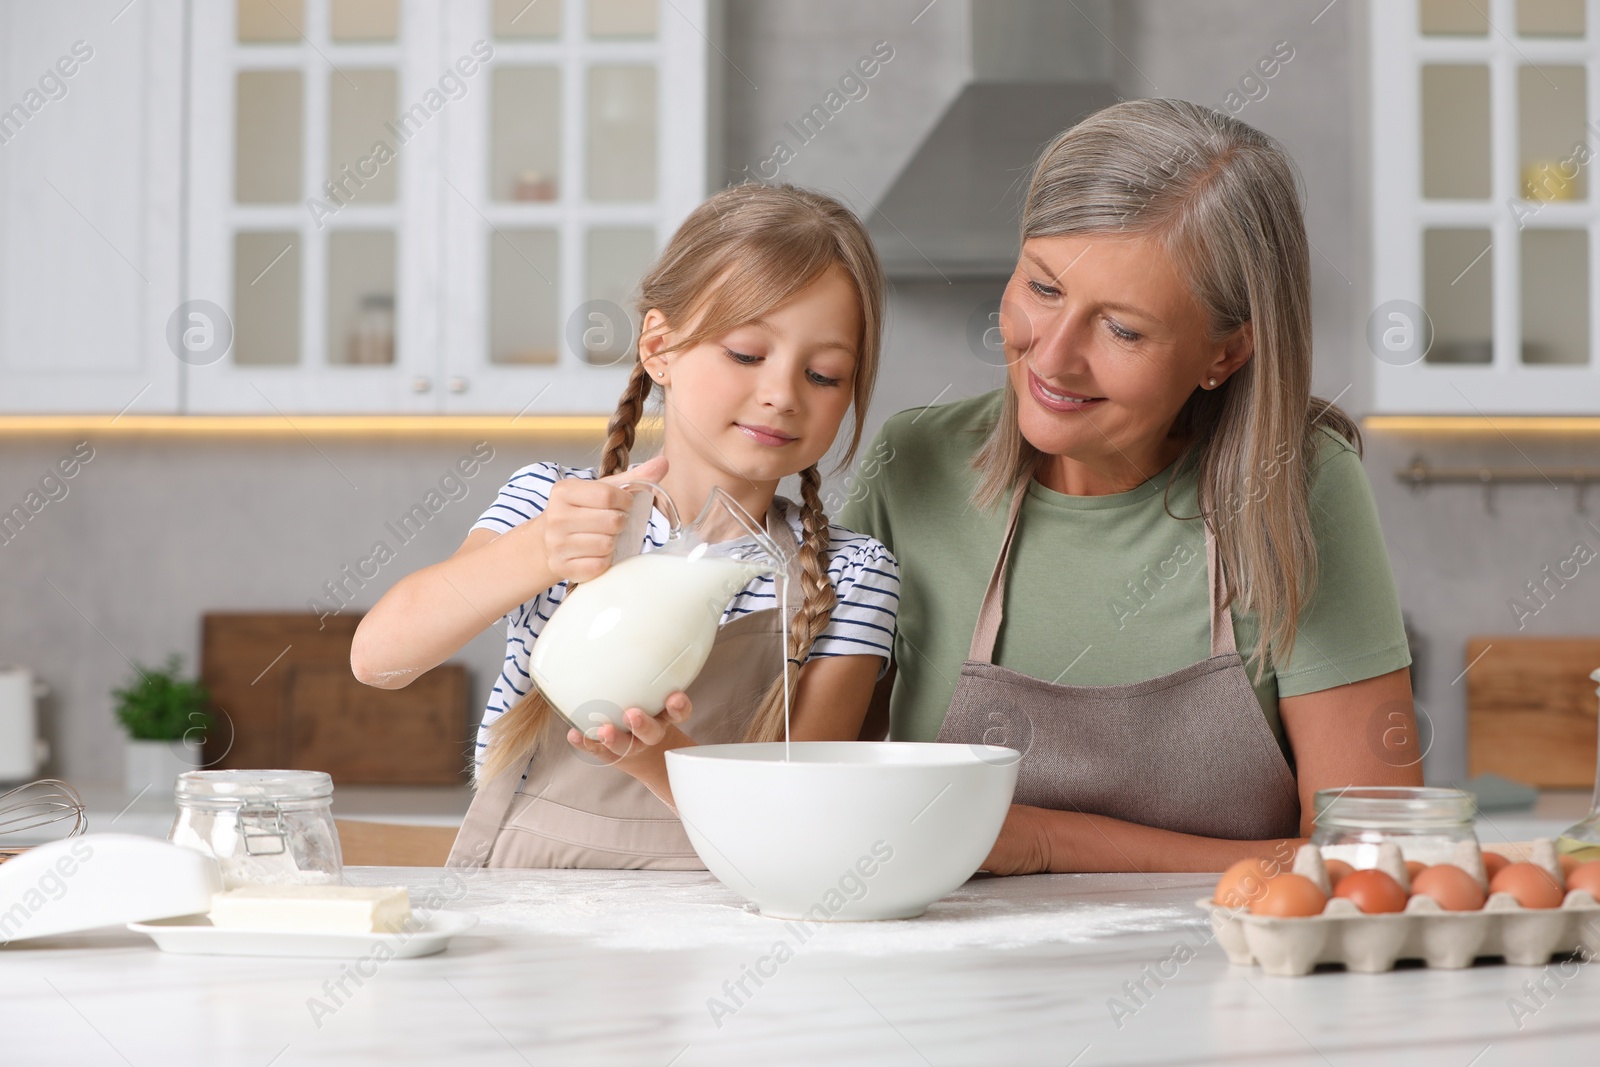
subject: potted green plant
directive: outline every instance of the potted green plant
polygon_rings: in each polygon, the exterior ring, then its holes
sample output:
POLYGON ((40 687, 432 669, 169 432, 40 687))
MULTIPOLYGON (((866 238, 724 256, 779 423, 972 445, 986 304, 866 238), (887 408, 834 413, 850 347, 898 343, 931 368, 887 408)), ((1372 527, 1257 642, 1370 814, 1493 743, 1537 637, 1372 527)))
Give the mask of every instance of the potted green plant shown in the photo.
POLYGON ((125 785, 131 794, 151 790, 170 795, 175 788, 177 775, 199 764, 200 747, 214 720, 206 708, 210 699, 201 681, 181 676, 181 658, 174 652, 160 669, 134 663, 137 676, 125 687, 112 690, 116 716, 130 736, 125 749, 125 785))

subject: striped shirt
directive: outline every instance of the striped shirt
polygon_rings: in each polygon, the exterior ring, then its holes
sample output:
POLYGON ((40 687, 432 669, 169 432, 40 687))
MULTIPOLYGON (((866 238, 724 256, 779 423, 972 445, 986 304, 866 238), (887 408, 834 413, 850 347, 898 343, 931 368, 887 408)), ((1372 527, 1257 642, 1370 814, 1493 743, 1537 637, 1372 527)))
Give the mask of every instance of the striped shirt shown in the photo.
MULTIPOLYGON (((830 523, 828 575, 837 597, 828 626, 815 640, 808 658, 850 655, 875 655, 884 659, 878 671, 881 678, 891 657, 899 598, 898 564, 891 552, 877 540, 830 523)), ((492 722, 533 687, 529 670, 530 649, 550 615, 564 599, 567 583, 563 581, 510 610, 505 616, 507 643, 502 669, 486 705, 476 738, 475 773, 480 772, 492 722)), ((550 490, 558 478, 596 479, 596 470, 539 462, 518 470, 472 528, 503 533, 543 512, 550 490)), ((722 623, 752 611, 779 606, 774 575, 761 575, 734 597, 722 616, 722 623)), ((652 508, 642 552, 648 552, 664 546, 670 526, 659 508, 652 508)), ((802 539, 801 508, 782 497, 776 499, 798 542, 802 539)))

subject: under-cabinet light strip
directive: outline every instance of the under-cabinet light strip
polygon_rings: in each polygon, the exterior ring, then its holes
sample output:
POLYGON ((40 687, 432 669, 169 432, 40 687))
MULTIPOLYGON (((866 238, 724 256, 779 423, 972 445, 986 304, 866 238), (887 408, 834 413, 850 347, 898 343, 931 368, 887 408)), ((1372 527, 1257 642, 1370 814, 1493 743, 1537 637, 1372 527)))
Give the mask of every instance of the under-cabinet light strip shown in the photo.
POLYGON ((1517 416, 1485 415, 1452 416, 1368 415, 1361 420, 1364 429, 1384 432, 1478 434, 1524 433, 1543 434, 1600 434, 1600 416, 1517 416))
MULTIPOLYGON (((609 417, 600 415, 456 416, 271 415, 165 415, 117 417, 102 415, 0 415, 0 436, 36 436, 62 434, 195 436, 360 436, 509 434, 536 436, 601 437, 605 432, 609 417)), ((650 419, 641 424, 640 432, 648 432, 650 419)))

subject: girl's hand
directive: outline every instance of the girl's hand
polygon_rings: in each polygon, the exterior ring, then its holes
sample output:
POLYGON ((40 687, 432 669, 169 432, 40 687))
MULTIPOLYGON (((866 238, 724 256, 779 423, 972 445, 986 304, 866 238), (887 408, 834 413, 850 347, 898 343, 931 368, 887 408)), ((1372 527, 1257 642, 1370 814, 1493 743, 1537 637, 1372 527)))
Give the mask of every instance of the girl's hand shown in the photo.
POLYGON ((636 468, 597 480, 559 478, 551 488, 547 505, 541 516, 543 547, 548 565, 560 580, 577 583, 592 580, 610 567, 618 538, 625 527, 635 494, 618 487, 621 483, 637 480, 657 481, 666 472, 667 462, 664 456, 657 456, 636 468))
POLYGON ((680 691, 670 694, 662 713, 653 717, 637 708, 630 708, 623 714, 631 732, 625 732, 609 722, 598 729, 598 739, 592 741, 576 728, 570 729, 567 736, 569 743, 604 763, 614 766, 641 781, 670 806, 674 807, 667 779, 664 755, 670 749, 695 745, 694 741, 678 727, 692 715, 692 705, 686 694, 680 691))
POLYGON ((693 743, 677 726, 688 720, 692 713, 692 705, 685 692, 677 691, 668 695, 663 711, 652 717, 638 708, 627 709, 623 715, 630 731, 625 731, 608 722, 597 729, 598 738, 592 741, 575 728, 569 730, 568 741, 608 763, 617 763, 646 756, 649 750, 670 740, 672 734, 680 735, 684 740, 693 743))
POLYGON ((981 868, 996 875, 1014 875, 1046 872, 1050 870, 1050 854, 1048 833, 1043 821, 1037 817, 1041 809, 1013 803, 1009 809, 999 836, 988 857, 981 868))

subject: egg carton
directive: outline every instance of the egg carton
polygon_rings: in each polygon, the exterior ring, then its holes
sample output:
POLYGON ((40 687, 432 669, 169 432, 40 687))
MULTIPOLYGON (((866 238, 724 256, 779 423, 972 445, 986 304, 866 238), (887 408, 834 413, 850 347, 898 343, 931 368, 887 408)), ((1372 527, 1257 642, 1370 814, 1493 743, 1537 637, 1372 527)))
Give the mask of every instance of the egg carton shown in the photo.
MULTIPOLYGON (((1545 966, 1553 957, 1581 952, 1586 958, 1600 953, 1600 905, 1588 891, 1569 890, 1559 908, 1535 909, 1522 907, 1510 893, 1490 893, 1482 910, 1448 912, 1429 896, 1411 896, 1401 913, 1364 915, 1349 899, 1330 896, 1322 914, 1303 917, 1260 916, 1206 899, 1197 903, 1210 914, 1215 937, 1233 964, 1259 964, 1266 974, 1297 977, 1311 972, 1320 964, 1342 964, 1352 972, 1391 971, 1399 960, 1419 960, 1435 968, 1466 968, 1482 957, 1503 957, 1508 965, 1545 966)), ((1320 849, 1309 844, 1299 847, 1292 871, 1314 881, 1328 895, 1329 879, 1320 849)), ((1410 892, 1409 878, 1402 855, 1394 843, 1381 844, 1376 865, 1410 892)), ((1481 853, 1475 843, 1463 842, 1452 861, 1488 888, 1481 853)), ((1529 859, 1565 883, 1552 841, 1535 841, 1529 859)))

